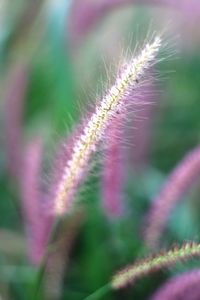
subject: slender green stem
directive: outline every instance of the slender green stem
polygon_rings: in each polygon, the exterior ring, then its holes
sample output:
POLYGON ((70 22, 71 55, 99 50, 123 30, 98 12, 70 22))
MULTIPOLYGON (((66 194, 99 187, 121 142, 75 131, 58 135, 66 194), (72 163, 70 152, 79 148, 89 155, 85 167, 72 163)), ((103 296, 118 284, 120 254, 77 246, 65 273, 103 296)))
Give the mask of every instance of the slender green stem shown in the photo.
POLYGON ((32 300, 40 299, 38 298, 40 297, 42 290, 42 286, 45 270, 45 265, 43 262, 39 268, 37 273, 33 289, 32 298, 31 296, 32 300))
POLYGON ((87 297, 83 299, 85 300, 96 300, 100 299, 110 291, 112 290, 111 284, 109 284, 111 283, 107 284, 104 286, 100 288, 90 295, 87 297))
POLYGON ((51 231, 49 238, 48 246, 46 252, 42 261, 40 265, 36 276, 35 283, 33 289, 32 297, 30 297, 34 300, 38 299, 38 297, 42 292, 43 283, 45 272, 46 266, 48 259, 49 254, 51 251, 51 244, 54 239, 56 235, 57 230, 60 225, 62 221, 60 218, 55 220, 53 225, 51 231))
POLYGON ((66 218, 56 218, 51 228, 51 230, 48 241, 48 246, 47 246, 45 254, 41 263, 38 269, 35 280, 31 295, 31 300, 38 300, 38 298, 43 292, 43 284, 45 276, 46 268, 49 260, 49 256, 57 250, 57 247, 56 240, 58 237, 60 231, 65 223, 68 219, 66 218))

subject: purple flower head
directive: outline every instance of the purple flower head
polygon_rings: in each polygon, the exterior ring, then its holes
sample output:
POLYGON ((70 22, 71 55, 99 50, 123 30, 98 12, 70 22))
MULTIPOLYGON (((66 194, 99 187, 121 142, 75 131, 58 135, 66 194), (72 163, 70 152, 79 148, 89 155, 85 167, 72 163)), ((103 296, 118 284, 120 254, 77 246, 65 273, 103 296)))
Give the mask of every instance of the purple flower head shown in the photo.
POLYGON ((156 102, 157 98, 155 91, 155 84, 152 79, 143 86, 141 88, 138 93, 139 100, 138 101, 138 112, 136 109, 135 117, 132 122, 133 128, 131 128, 131 143, 135 146, 131 149, 130 158, 131 163, 133 166, 134 170, 138 171, 142 170, 148 163, 149 154, 150 150, 150 143, 152 128, 152 121, 156 112, 157 108, 156 102))
MULTIPOLYGON (((48 206, 49 215, 54 215, 54 207, 55 205, 54 200, 59 190, 60 182, 62 179, 63 174, 65 170, 66 163, 69 159, 70 160, 74 145, 77 139, 81 138, 80 137, 83 132, 83 128, 86 122, 87 119, 83 121, 81 125, 74 129, 70 136, 69 136, 65 139, 63 138, 59 143, 58 147, 57 147, 55 156, 53 164, 51 170, 50 181, 49 186, 50 184, 49 198, 46 202, 47 208, 48 206)), ((79 181, 81 179, 83 175, 79 177, 79 181)), ((76 184, 73 189, 76 190, 76 184)), ((73 196, 70 196, 70 202, 72 197, 73 196)))
POLYGON ((103 153, 104 157, 103 162, 102 190, 102 194, 103 206, 106 213, 110 218, 119 216, 122 214, 123 200, 122 202, 123 194, 124 165, 125 163, 123 158, 123 153, 125 149, 123 149, 122 141, 119 139, 123 138, 123 126, 120 121, 120 117, 116 117, 116 118, 113 122, 112 127, 108 129, 107 134, 104 139, 104 143, 106 143, 104 152, 103 153))
POLYGON ((23 113, 25 96, 27 85, 28 74, 26 65, 22 63, 18 63, 14 65, 11 65, 8 73, 8 77, 6 81, 4 98, 5 104, 5 138, 8 169, 11 175, 17 179, 21 172, 22 154, 22 143, 23 145, 22 131, 23 113))
POLYGON ((111 282, 112 289, 119 289, 124 287, 131 283, 135 283, 136 280, 145 276, 152 273, 175 264, 179 261, 183 261, 192 257, 200 255, 200 244, 192 243, 187 243, 180 248, 178 247, 162 253, 149 258, 145 258, 144 260, 138 260, 133 264, 126 267, 114 275, 111 282))
POLYGON ((177 276, 176 277, 171 279, 166 283, 160 287, 156 293, 149 299, 151 300, 182 300, 180 299, 189 300, 199 300, 200 298, 200 288, 199 284, 200 280, 200 270, 196 269, 198 270, 193 270, 177 276))
POLYGON ((123 192, 125 177, 125 170, 127 167, 128 147, 125 145, 130 143, 135 145, 133 153, 131 153, 131 161, 133 161, 133 167, 137 171, 143 167, 145 163, 148 150, 148 139, 150 135, 150 115, 153 113, 152 104, 154 94, 152 79, 152 69, 148 74, 148 80, 143 82, 142 80, 138 85, 137 90, 130 91, 129 94, 124 96, 124 109, 116 115, 112 123, 108 129, 104 138, 105 149, 104 150, 102 189, 102 194, 103 204, 105 211, 109 217, 115 217, 120 216, 123 212, 123 199, 124 197, 123 192))
POLYGON ((22 202, 23 211, 25 226, 27 232, 28 246, 28 253, 30 261, 34 264, 38 265, 41 261, 44 256, 46 249, 50 233, 52 228, 53 222, 52 216, 48 216, 44 211, 44 203, 46 197, 42 190, 41 183, 41 169, 43 148, 43 144, 41 138, 35 138, 30 141, 26 147, 24 151, 24 158, 22 166, 22 174, 20 178, 20 183, 22 202))
POLYGON ((145 75, 147 70, 155 64, 155 58, 157 55, 161 45, 161 41, 160 37, 156 37, 151 44, 147 43, 146 45, 137 57, 131 60, 130 64, 128 64, 117 78, 115 82, 103 99, 96 107, 90 118, 87 120, 86 125, 82 128, 82 132, 73 145, 70 157, 64 166, 62 174, 56 193, 54 201, 54 214, 62 215, 71 208, 72 200, 77 192, 77 188, 83 180, 85 172, 88 168, 89 162, 93 153, 94 153, 99 142, 103 139, 106 134, 106 132, 112 125, 117 115, 124 111, 127 97, 137 88, 140 81, 145 75))
POLYGON ((172 172, 158 194, 153 201, 147 219, 145 231, 145 240, 149 246, 153 247, 157 244, 160 237, 162 233, 168 218, 172 210, 181 199, 188 190, 194 183, 197 179, 200 174, 200 146, 197 146, 195 149, 189 152, 172 172))

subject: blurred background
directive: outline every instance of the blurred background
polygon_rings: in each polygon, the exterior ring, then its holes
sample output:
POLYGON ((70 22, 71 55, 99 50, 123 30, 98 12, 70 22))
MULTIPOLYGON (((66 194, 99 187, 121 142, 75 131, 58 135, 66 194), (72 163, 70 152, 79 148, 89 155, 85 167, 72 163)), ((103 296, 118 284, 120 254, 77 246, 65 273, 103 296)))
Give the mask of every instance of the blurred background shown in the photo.
MULTIPOLYGON (((45 281, 44 299, 83 299, 108 281, 116 270, 149 252, 143 246, 142 235, 144 220, 151 202, 172 170, 187 153, 199 144, 200 136, 200 95, 199 91, 200 75, 200 5, 199 1, 145 0, 138 1, 102 0, 14 0, 0 0, 0 146, 0 299, 28 299, 35 281, 38 266, 29 253, 29 227, 27 230, 25 211, 34 209, 31 205, 27 208, 25 202, 30 204, 32 198, 38 197, 38 191, 33 191, 36 183, 25 167, 30 167, 32 161, 40 161, 40 172, 36 163, 35 177, 41 177, 40 183, 44 194, 49 185, 49 172, 57 143, 62 137, 66 138, 91 105, 104 94, 110 80, 115 77, 115 71, 121 61, 132 54, 137 43, 142 43, 148 32, 166 32, 166 41, 170 49, 165 51, 166 59, 160 64, 157 79, 161 78, 158 85, 152 87, 154 91, 153 104, 140 111, 129 132, 128 146, 123 194, 123 214, 114 218, 109 218, 102 207, 101 186, 101 172, 95 169, 97 176, 90 176, 80 200, 81 212, 64 224, 61 232, 66 241, 52 258, 45 281), (35 150, 42 144, 42 154, 35 150)), ((166 232, 162 241, 162 248, 169 247, 172 243, 190 240, 199 241, 200 220, 199 215, 200 203, 199 199, 200 191, 198 177, 196 181, 174 209, 166 226, 166 232)), ((195 261, 184 265, 178 265, 174 268, 138 281, 133 287, 107 295, 104 299, 146 299, 170 276, 193 266, 200 266, 199 262, 195 261)))

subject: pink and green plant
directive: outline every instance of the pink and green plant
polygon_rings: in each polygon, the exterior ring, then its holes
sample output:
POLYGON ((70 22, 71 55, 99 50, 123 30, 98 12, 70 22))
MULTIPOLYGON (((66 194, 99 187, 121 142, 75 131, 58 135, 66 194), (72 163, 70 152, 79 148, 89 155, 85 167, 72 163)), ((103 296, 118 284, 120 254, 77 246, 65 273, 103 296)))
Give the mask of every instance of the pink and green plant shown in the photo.
POLYGON ((126 109, 126 100, 129 96, 132 90, 136 89, 140 81, 145 74, 146 69, 147 70, 155 64, 155 58, 161 45, 161 39, 157 35, 151 44, 147 43, 139 55, 130 62, 116 80, 115 84, 111 88, 101 102, 96 106, 95 111, 91 116, 82 132, 77 140, 76 140, 72 150, 71 156, 66 165, 54 199, 54 211, 55 215, 61 215, 70 210, 72 204, 71 202, 75 195, 77 188, 85 175, 85 171, 87 170, 90 158, 95 151, 98 144, 104 137, 106 131, 115 119, 117 114, 124 114, 126 109))
POLYGON ((198 146, 189 152, 172 172, 171 174, 161 189, 158 195, 153 199, 149 214, 146 218, 145 240, 147 244, 151 247, 156 247, 163 232, 165 226, 170 215, 172 210, 182 198, 185 194, 193 185, 197 180, 200 174, 200 147, 198 146))
POLYGON ((195 269, 188 272, 186 272, 171 279, 166 282, 150 299, 151 300, 161 300, 159 299, 168 300, 175 300, 179 299, 192 300, 199 299, 200 295, 199 284, 200 271, 199 269, 195 269))
MULTIPOLYGON (((79 126, 75 125, 70 136, 62 138, 62 143, 55 142, 56 153, 54 158, 51 162, 51 171, 47 171, 50 181, 44 186, 42 180, 44 173, 42 166, 45 158, 44 141, 41 134, 37 139, 31 137, 30 142, 26 142, 28 134, 23 129, 23 120, 25 116, 24 101, 27 84, 27 67, 21 64, 19 69, 8 81, 5 98, 6 103, 5 114, 5 133, 7 148, 8 168, 15 177, 18 184, 27 242, 28 259, 34 266, 36 277, 28 288, 28 298, 35 299, 59 299, 62 295, 62 285, 65 281, 67 263, 71 263, 70 257, 72 246, 77 242, 77 253, 83 247, 87 256, 98 254, 95 260, 106 266, 103 259, 107 256, 112 257, 111 262, 113 275, 106 285, 91 294, 91 290, 86 289, 79 298, 91 300, 99 299, 111 291, 116 291, 126 287, 147 275, 151 278, 153 273, 172 266, 178 262, 187 260, 200 255, 200 244, 193 242, 187 242, 180 246, 173 247, 142 259, 138 259, 131 264, 117 272, 113 272, 131 258, 127 257, 114 258, 120 247, 127 248, 131 246, 123 245, 121 237, 116 238, 115 231, 120 222, 127 221, 127 232, 134 241, 133 229, 129 225, 128 206, 125 188, 127 153, 122 145, 126 138, 126 120, 135 116, 133 122, 141 130, 135 146, 139 151, 134 165, 137 172, 137 165, 144 163, 144 152, 139 149, 148 151, 148 147, 139 144, 149 138, 149 122, 141 128, 137 119, 140 109, 144 109, 144 117, 152 118, 151 109, 151 97, 145 89, 146 82, 149 82, 150 90, 154 89, 152 82, 152 68, 161 60, 157 57, 163 44, 163 38, 154 34, 152 38, 147 41, 141 50, 120 69, 115 80, 100 101, 97 102, 91 112, 86 114, 79 126), (102 168, 101 189, 102 207, 108 218, 116 221, 109 223, 109 230, 105 230, 104 235, 112 228, 113 249, 109 249, 108 244, 102 247, 102 243, 95 244, 95 239, 100 237, 97 230, 86 247, 77 237, 82 225, 87 227, 87 221, 91 218, 97 219, 94 227, 98 227, 98 214, 95 210, 92 202, 80 211, 79 192, 89 175, 92 163, 96 159, 95 155, 100 152, 102 159, 102 164, 97 166, 102 168), (142 156, 141 162, 138 155, 142 156)), ((162 233, 167 219, 172 209, 199 176, 199 146, 186 155, 185 159, 175 169, 153 204, 145 228, 145 237, 148 245, 154 246, 162 233)), ((73 21, 73 12, 70 19, 71 25, 71 34, 75 42, 80 42, 86 32, 104 15, 116 7, 125 5, 124 1, 97 1, 80 4, 78 0, 73 3, 72 9, 77 18, 73 21)), ((178 300, 181 294, 180 288, 184 288, 184 295, 186 300, 197 300, 199 293, 197 283, 199 276, 199 270, 184 274, 163 286, 152 299, 169 299, 169 291, 174 290, 170 296, 172 300, 178 300), (193 299, 190 292, 192 287, 197 287, 193 299)), ((84 264, 75 261, 71 282, 81 271, 87 278, 92 290, 96 283, 92 285, 92 277, 87 262, 83 258, 84 264)), ((187 3, 178 3, 167 1, 150 1, 148 4, 164 4, 187 10, 187 3)), ((143 243, 141 247, 133 245, 133 257, 141 257, 148 251, 143 243)), ((94 267, 96 274, 100 272, 98 268, 94 267)), ((147 0, 139 3, 147 4, 147 0)), ((90 224, 91 235, 93 229, 90 224)), ((131 4, 132 0, 125 3, 131 4)), ((64 36, 59 32, 58 36, 64 36)))

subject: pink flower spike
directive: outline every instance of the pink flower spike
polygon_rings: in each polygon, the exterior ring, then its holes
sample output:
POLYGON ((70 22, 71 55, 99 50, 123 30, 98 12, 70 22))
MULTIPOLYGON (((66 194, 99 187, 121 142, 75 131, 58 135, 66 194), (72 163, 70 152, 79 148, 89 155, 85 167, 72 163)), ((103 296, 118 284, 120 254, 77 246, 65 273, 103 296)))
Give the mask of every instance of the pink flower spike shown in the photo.
POLYGON ((50 188, 49 192, 49 196, 46 202, 47 209, 49 216, 54 215, 54 207, 55 203, 53 201, 57 195, 58 190, 63 174, 65 167, 67 161, 70 160, 71 155, 76 139, 79 139, 81 135, 83 132, 83 126, 86 124, 83 121, 82 126, 75 128, 71 134, 66 139, 62 138, 59 142, 58 140, 58 145, 54 155, 53 162, 50 172, 50 177, 49 184, 50 188))
MULTIPOLYGON (((123 205, 122 198, 124 198, 123 191, 123 184, 125 180, 125 170, 127 167, 127 162, 128 150, 126 146, 126 133, 128 130, 129 124, 134 126, 135 128, 134 133, 132 126, 130 126, 128 141, 129 141, 135 145, 131 159, 133 162, 133 168, 138 172, 145 164, 149 147, 148 146, 148 139, 150 136, 150 128, 151 116, 153 113, 152 102, 156 99, 152 96, 155 96, 153 81, 151 77, 147 82, 142 82, 141 86, 138 86, 137 90, 134 90, 124 97, 125 109, 117 113, 112 123, 109 127, 104 138, 105 149, 103 153, 104 156, 103 165, 102 192, 103 204, 105 211, 109 217, 119 217, 123 212, 123 205), (131 120, 130 122, 127 115, 131 114, 131 120)), ((151 70, 149 73, 153 73, 151 70)))
POLYGON ((105 149, 103 155, 104 155, 103 164, 102 189, 102 194, 103 206, 106 213, 108 217, 112 218, 114 217, 118 217, 122 214, 122 210, 123 186, 124 173, 123 171, 125 162, 123 160, 123 153, 124 149, 123 148, 122 141, 120 141, 120 137, 123 137, 123 125, 119 123, 121 122, 117 116, 115 120, 114 120, 111 128, 109 128, 104 140, 106 144, 105 149))
POLYGON ((22 150, 21 145, 23 144, 22 137, 22 126, 23 118, 24 100, 27 87, 28 74, 26 65, 22 63, 18 63, 10 66, 8 77, 6 81, 5 88, 4 96, 5 106, 5 137, 7 160, 8 166, 8 170, 12 176, 16 178, 20 175, 22 159, 22 150))
POLYGON ((200 290, 199 286, 200 278, 200 270, 196 269, 198 270, 193 270, 177 276, 176 277, 171 279, 160 288, 158 290, 150 299, 151 300, 176 300, 180 299, 189 300, 196 300, 200 299, 200 290))
POLYGON ((147 70, 153 66, 156 62, 156 58, 161 46, 161 38, 158 36, 154 38, 153 43, 147 43, 138 56, 137 56, 131 60, 116 79, 116 80, 108 92, 98 104, 83 128, 81 133, 74 143, 72 150, 70 154, 70 159, 65 163, 59 184, 55 194, 53 211, 55 215, 62 215, 66 212, 70 212, 72 205, 72 200, 76 196, 77 189, 84 179, 84 176, 87 170, 92 156, 96 149, 99 142, 103 140, 106 134, 106 130, 111 126, 114 119, 120 112, 124 111, 126 102, 125 98, 138 87, 139 83, 146 74, 147 70))
POLYGON ((42 152, 42 143, 41 139, 36 138, 31 141, 26 147, 24 153, 24 159, 22 167, 22 172, 20 184, 21 189, 22 203, 25 225, 27 231, 28 245, 28 250, 30 261, 35 264, 39 264, 42 254, 41 248, 38 251, 38 245, 42 243, 39 241, 43 225, 44 219, 40 217, 42 207, 41 202, 42 200, 40 186, 40 179, 42 152))
POLYGON ((145 230, 145 240, 147 244, 151 247, 155 247, 158 242, 161 235, 163 231, 168 218, 172 210, 175 206, 181 199, 185 193, 188 191, 200 174, 200 146, 197 146, 194 150, 190 151, 177 166, 173 171, 160 191, 153 201, 147 219, 145 230))
POLYGON ((131 135, 131 142, 134 146, 131 150, 130 156, 131 166, 137 172, 143 171, 143 170, 148 164, 149 156, 151 148, 151 143, 152 123, 154 119, 156 113, 157 107, 157 97, 156 92, 155 83, 152 79, 144 87, 142 86, 139 92, 139 110, 137 114, 132 123, 134 128, 131 128, 130 137, 131 135))

